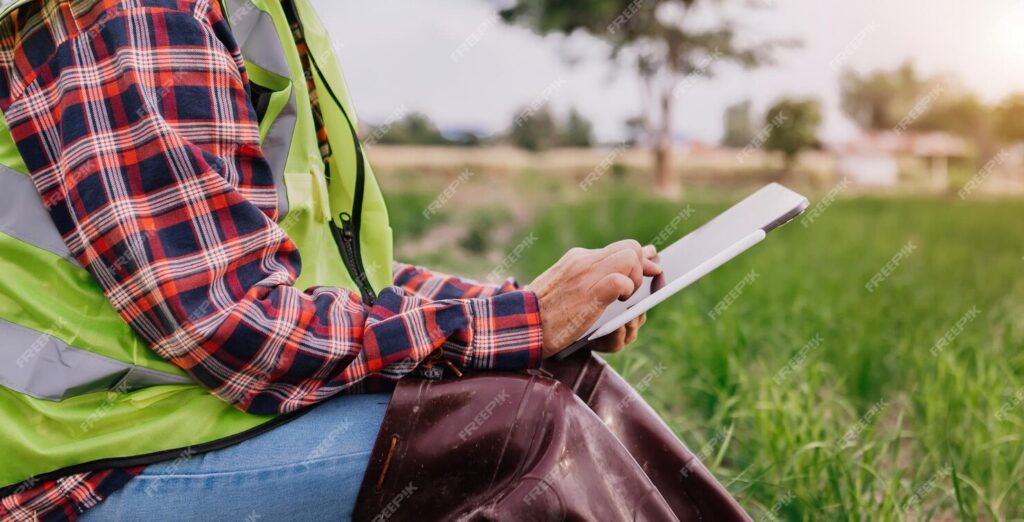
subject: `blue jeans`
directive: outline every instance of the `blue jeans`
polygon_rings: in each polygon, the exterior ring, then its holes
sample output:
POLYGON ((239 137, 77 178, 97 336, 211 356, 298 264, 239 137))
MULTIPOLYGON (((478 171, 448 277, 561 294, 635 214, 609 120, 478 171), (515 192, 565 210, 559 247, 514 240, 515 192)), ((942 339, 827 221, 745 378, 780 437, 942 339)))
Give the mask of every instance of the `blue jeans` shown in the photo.
POLYGON ((152 465, 118 491, 83 515, 84 522, 108 521, 169 520, 210 521, 349 520, 364 473, 390 398, 390 394, 336 396, 302 416, 259 436, 226 449, 177 459, 152 465))

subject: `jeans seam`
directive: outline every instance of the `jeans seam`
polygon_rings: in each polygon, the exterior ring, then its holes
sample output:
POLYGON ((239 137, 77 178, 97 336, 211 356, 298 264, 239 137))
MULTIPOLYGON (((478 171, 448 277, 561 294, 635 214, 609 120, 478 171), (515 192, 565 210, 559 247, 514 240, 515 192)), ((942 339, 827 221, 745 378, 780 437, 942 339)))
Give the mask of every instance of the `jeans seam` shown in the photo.
POLYGON ((331 461, 336 461, 354 457, 367 456, 371 454, 371 451, 352 453, 344 455, 307 460, 279 465, 226 471, 220 471, 196 473, 176 472, 164 474, 147 474, 148 470, 144 470, 142 474, 137 476, 132 480, 149 479, 188 478, 203 478, 242 474, 245 473, 256 473, 265 471, 286 470, 308 465, 331 461))

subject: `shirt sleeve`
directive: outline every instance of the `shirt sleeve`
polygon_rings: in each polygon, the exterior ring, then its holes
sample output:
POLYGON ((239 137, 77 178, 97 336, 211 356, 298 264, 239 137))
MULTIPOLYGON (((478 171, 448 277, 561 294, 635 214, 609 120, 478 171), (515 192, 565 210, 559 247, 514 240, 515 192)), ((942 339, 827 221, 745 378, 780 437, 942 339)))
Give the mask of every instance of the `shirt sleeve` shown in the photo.
POLYGON ((222 15, 210 2, 196 2, 192 10, 167 8, 188 3, 123 3, 86 24, 60 44, 24 39, 19 66, 32 68, 32 86, 9 84, 3 110, 40 194, 73 256, 93 275, 116 310, 157 354, 187 371, 195 381, 242 410, 262 414, 286 412, 321 401, 369 377, 398 380, 437 351, 454 364, 469 368, 514 370, 540 366, 542 338, 538 300, 531 291, 481 292, 474 297, 420 296, 399 285, 382 289, 372 308, 347 289, 329 287, 293 288, 301 266, 300 252, 276 222, 276 195, 270 170, 260 148, 256 116, 248 95, 244 63, 222 15))
POLYGON ((432 300, 443 299, 455 299, 489 297, 510 293, 520 289, 518 282, 510 277, 500 284, 487 284, 460 277, 440 273, 421 267, 403 263, 395 262, 392 267, 394 285, 402 288, 423 298, 432 300))

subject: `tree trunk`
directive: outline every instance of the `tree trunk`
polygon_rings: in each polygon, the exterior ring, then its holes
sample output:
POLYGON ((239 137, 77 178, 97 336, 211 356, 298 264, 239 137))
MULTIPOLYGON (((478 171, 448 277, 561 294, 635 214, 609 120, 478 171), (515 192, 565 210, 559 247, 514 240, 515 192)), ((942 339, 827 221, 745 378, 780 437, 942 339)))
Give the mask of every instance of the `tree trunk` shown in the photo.
POLYGON ((654 79, 649 75, 642 75, 643 91, 644 100, 642 104, 643 120, 642 136, 637 146, 645 146, 654 143, 654 136, 653 125, 654 119, 653 115, 655 106, 657 102, 655 98, 654 79))
POLYGON ((675 197, 681 194, 679 183, 672 171, 672 127, 673 89, 666 89, 660 96, 661 124, 657 131, 653 146, 654 162, 654 176, 655 188, 660 194, 670 197, 675 197))
POLYGON ((792 176, 797 163, 797 154, 783 154, 783 178, 789 178, 792 176))

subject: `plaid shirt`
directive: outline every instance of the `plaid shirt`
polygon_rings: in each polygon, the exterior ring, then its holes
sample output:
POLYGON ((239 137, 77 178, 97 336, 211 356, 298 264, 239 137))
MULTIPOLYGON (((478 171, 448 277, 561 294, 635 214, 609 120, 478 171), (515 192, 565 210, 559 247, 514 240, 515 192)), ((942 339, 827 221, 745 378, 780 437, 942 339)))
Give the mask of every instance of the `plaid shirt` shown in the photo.
MULTIPOLYGON (((20 9, 0 25, 0 107, 43 201, 74 256, 95 278, 114 307, 156 353, 187 371, 197 383, 244 411, 262 414, 287 412, 322 401, 361 382, 397 379, 437 356, 464 368, 515 370, 540 366, 542 337, 537 296, 510 283, 500 286, 480 285, 402 265, 395 266, 395 286, 383 289, 371 308, 348 289, 321 287, 303 290, 292 287, 300 268, 299 251, 277 224, 277 199, 269 167, 259 146, 258 122, 248 94, 248 81, 240 50, 214 0, 43 0, 20 9)), ((72 519, 142 471, 135 468, 82 474, 36 485, 0 500, 0 518, 57 520, 72 519)))

